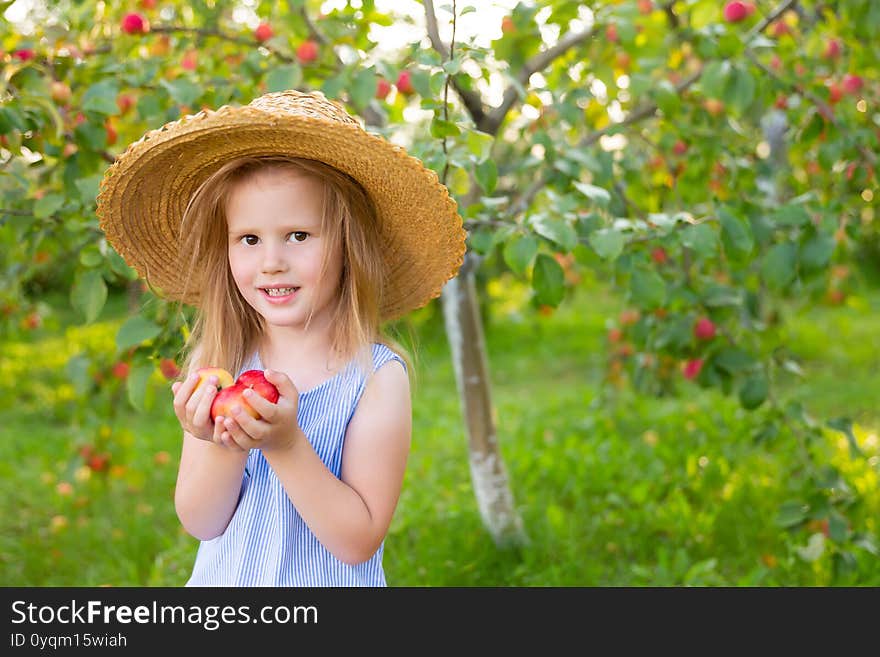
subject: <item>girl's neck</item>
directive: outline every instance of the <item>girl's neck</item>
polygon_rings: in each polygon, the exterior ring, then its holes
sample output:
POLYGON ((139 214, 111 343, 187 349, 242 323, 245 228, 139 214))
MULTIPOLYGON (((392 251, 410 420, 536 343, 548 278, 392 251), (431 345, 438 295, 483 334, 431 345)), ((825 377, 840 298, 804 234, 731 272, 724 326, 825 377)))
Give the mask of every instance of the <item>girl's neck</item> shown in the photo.
POLYGON ((264 334, 259 344, 259 356, 264 368, 284 370, 296 364, 312 369, 325 369, 332 372, 341 364, 333 352, 330 336, 326 331, 291 332, 279 327, 269 327, 268 331, 264 334))

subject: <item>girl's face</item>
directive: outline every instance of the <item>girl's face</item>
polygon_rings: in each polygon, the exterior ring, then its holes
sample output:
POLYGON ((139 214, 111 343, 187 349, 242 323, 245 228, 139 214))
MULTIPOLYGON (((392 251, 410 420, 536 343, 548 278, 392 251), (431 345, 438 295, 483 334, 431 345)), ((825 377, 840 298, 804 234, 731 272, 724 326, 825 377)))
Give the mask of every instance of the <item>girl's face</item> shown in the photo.
POLYGON ((226 209, 228 233, 228 260, 236 285, 247 302, 272 326, 302 329, 313 310, 311 326, 318 330, 329 327, 330 315, 339 290, 342 267, 342 258, 340 248, 328 253, 327 270, 322 278, 321 271, 325 248, 329 237, 321 229, 323 191, 322 182, 286 171, 269 170, 259 172, 237 185, 230 195, 226 209))

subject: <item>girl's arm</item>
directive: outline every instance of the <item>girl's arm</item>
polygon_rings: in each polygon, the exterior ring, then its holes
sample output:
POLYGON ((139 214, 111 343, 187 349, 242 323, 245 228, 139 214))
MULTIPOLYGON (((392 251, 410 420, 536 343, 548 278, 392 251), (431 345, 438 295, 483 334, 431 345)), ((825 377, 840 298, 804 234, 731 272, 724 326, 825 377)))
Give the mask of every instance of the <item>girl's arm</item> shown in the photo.
POLYGON ((248 396, 248 403, 264 417, 256 421, 245 413, 235 415, 235 419, 226 425, 236 443, 243 447, 259 447, 281 482, 289 498, 318 540, 339 560, 352 565, 366 561, 374 554, 386 535, 401 490, 411 439, 411 403, 408 376, 401 365, 386 365, 378 369, 370 379, 346 432, 340 478, 336 477, 323 463, 295 421, 295 405, 288 402, 298 397, 292 382, 283 374, 271 372, 265 376, 280 389, 281 398, 277 406, 255 395, 248 396), (294 418, 290 422, 291 405, 294 418))
POLYGON ((198 438, 184 430, 183 444, 175 492, 175 508, 181 523, 188 533, 201 540, 208 540, 223 534, 237 506, 247 455, 246 451, 232 450, 198 438))
POLYGON ((238 502, 247 454, 236 445, 221 440, 223 430, 222 417, 215 425, 210 416, 210 407, 216 393, 214 377, 196 390, 199 377, 192 374, 196 369, 194 365, 187 380, 173 384, 175 412, 184 430, 181 456, 175 492, 175 509, 184 528, 196 538, 207 540, 222 534, 233 514, 238 502))

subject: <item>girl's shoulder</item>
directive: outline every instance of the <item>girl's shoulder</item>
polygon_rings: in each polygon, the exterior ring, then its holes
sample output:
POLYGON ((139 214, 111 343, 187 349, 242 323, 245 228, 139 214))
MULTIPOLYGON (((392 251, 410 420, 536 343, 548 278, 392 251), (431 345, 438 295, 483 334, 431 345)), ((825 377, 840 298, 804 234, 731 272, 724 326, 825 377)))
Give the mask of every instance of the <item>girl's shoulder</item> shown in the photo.
POLYGON ((373 342, 372 349, 373 371, 377 370, 383 365, 392 360, 400 362, 404 369, 404 371, 408 371, 407 363, 405 359, 388 345, 380 342, 373 342))

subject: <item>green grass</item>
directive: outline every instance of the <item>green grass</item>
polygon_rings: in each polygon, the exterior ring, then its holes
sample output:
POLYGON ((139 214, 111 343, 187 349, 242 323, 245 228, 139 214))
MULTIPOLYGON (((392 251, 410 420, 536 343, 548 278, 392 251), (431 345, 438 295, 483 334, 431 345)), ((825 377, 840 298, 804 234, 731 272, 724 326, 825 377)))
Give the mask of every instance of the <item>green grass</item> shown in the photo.
MULTIPOLYGON (((758 418, 742 410, 734 399, 687 384, 679 398, 649 398, 603 389, 605 321, 619 312, 619 302, 600 285, 588 289, 549 317, 519 315, 513 310, 518 292, 514 284, 497 289, 486 327, 498 436, 516 503, 530 541, 524 547, 499 549, 483 527, 471 486, 467 448, 451 363, 439 322, 430 309, 419 314, 413 445, 399 506, 386 541, 385 573, 391 586, 766 585, 880 585, 880 559, 860 549, 852 573, 833 578, 830 541, 825 556, 809 564, 796 553, 810 538, 807 529, 783 530, 774 523, 779 505, 796 492, 791 472, 797 458, 794 440, 781 436, 768 445, 751 440, 758 418)), ((53 325, 20 342, 5 345, 0 368, 0 394, 10 402, 0 406, 0 469, 5 491, 0 504, 0 581, 13 586, 76 585, 178 586, 187 579, 198 543, 179 528, 172 501, 181 434, 159 377, 152 407, 141 413, 120 404, 109 422, 85 411, 65 379, 64 363, 78 350, 107 348, 126 308, 116 299, 97 325, 84 329, 53 325), (76 446, 96 437, 106 442, 117 468, 86 478, 76 446)), ((860 305, 840 308, 817 307, 790 319, 786 341, 807 375, 788 384, 787 394, 798 395, 818 418, 845 415, 856 419, 858 439, 870 460, 849 458, 846 443, 831 435, 827 447, 835 463, 855 484, 862 500, 852 514, 878 540, 878 462, 877 355, 873 343, 880 330, 880 295, 874 293, 860 305)))

